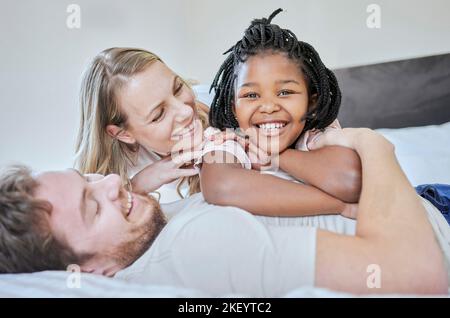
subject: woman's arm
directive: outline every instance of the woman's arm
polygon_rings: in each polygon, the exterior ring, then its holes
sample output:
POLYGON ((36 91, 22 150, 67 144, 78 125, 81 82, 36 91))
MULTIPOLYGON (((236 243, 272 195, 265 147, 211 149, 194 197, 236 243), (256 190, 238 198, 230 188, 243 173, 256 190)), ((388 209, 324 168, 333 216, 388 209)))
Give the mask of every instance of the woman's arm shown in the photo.
POLYGON ((302 151, 294 149, 288 149, 280 154, 279 162, 280 168, 296 178, 322 190, 327 193, 345 202, 352 203, 358 202, 361 189, 361 163, 358 155, 354 150, 342 147, 334 146, 329 146, 317 150, 309 151, 302 151))
MULTIPOLYGON (((257 215, 280 216, 295 216, 325 214, 340 214, 344 209, 346 204, 316 188, 286 180, 270 175, 262 174, 257 171, 244 169, 239 164, 229 163, 206 163, 212 161, 210 153, 205 156, 200 175, 202 192, 206 200, 210 203, 218 205, 229 205, 239 207, 257 215)), ((221 158, 225 158, 225 162, 235 162, 232 154, 217 151, 215 155, 221 158)))

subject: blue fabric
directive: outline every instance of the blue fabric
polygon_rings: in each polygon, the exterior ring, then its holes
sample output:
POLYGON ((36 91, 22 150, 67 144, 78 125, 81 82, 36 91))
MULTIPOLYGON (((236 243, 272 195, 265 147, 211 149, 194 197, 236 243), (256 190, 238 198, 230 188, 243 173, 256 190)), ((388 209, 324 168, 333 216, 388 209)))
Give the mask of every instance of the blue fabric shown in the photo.
POLYGON ((431 203, 439 210, 450 225, 450 185, 442 184, 423 184, 425 185, 420 185, 415 188, 417 193, 422 197, 426 199, 431 203))

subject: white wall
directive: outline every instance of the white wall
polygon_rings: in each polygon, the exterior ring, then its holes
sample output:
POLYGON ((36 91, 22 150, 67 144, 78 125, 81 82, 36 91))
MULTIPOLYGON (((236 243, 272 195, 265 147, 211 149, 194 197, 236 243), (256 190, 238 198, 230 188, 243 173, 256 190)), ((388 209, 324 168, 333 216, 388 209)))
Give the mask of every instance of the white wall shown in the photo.
POLYGON ((102 49, 113 46, 125 46, 142 47, 158 53, 170 66, 184 77, 196 79, 203 83, 210 83, 223 58, 221 54, 238 40, 253 18, 267 17, 275 8, 282 7, 286 11, 275 18, 275 22, 294 31, 299 38, 312 44, 328 66, 333 68, 450 52, 450 18, 450 0, 388 0, 376 1, 354 0, 277 0, 222 0, 114 0, 0 0, 0 85, 1 89, 0 100, 1 117, 0 134, 0 165, 15 162, 23 162, 39 170, 71 166, 78 121, 78 92, 81 73, 86 62, 102 49), (66 24, 66 8, 71 2, 81 6, 81 29, 67 29, 66 24), (381 6, 381 29, 370 29, 366 27, 367 7, 371 2, 381 6))

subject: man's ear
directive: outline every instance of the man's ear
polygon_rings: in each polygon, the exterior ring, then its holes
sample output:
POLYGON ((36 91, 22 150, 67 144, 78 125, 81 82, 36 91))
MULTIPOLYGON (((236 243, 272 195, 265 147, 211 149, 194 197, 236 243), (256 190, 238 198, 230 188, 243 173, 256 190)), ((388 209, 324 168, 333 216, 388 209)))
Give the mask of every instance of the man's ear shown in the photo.
POLYGON ((107 134, 113 138, 118 139, 118 140, 128 144, 135 144, 136 140, 132 134, 126 130, 116 125, 111 124, 106 126, 106 130, 107 134))

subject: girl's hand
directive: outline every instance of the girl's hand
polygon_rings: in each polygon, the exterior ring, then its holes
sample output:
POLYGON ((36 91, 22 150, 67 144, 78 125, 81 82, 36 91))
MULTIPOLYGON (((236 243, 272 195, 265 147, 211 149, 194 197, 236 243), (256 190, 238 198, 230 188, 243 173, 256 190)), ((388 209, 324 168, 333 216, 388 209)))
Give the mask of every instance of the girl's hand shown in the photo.
POLYGON ((219 145, 223 143, 228 140, 233 140, 241 145, 242 148, 244 148, 252 164, 252 169, 259 170, 263 167, 269 165, 271 161, 271 157, 265 152, 259 148, 254 144, 247 138, 238 135, 232 131, 227 130, 218 133, 209 137, 210 140, 213 140, 216 145, 219 145))
POLYGON ((133 191, 140 193, 149 193, 159 188, 165 184, 170 183, 179 178, 183 177, 187 177, 198 174, 198 169, 190 168, 182 168, 182 166, 190 166, 195 156, 193 153, 184 153, 176 157, 177 161, 173 160, 171 156, 169 156, 147 166, 133 177, 132 182, 133 191))

